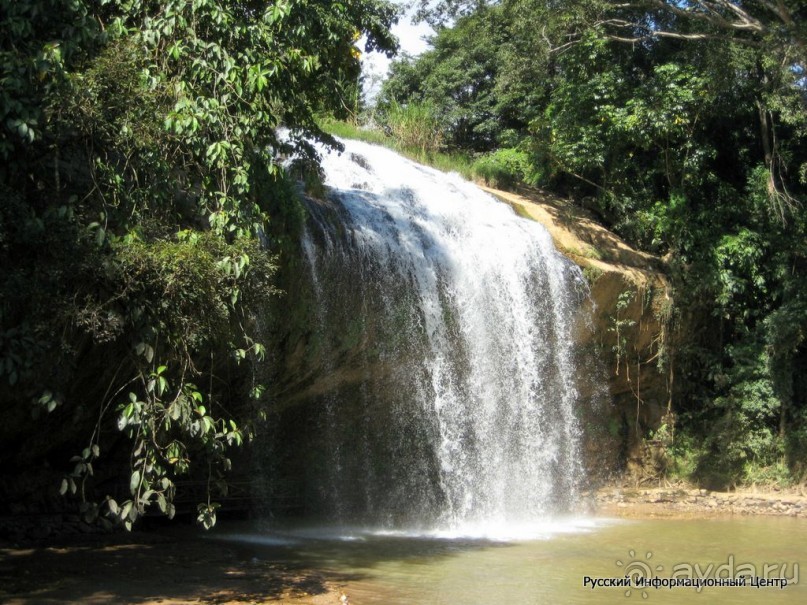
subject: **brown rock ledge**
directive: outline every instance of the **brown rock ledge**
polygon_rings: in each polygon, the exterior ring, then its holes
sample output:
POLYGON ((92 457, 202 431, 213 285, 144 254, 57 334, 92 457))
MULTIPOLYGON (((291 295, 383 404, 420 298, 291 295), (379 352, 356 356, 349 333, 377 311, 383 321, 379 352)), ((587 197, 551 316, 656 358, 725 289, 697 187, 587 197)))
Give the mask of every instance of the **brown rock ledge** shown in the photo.
POLYGON ((645 488, 607 487, 598 490, 589 495, 592 508, 597 514, 610 516, 647 518, 651 517, 696 518, 725 516, 748 515, 807 517, 807 497, 796 490, 790 491, 760 491, 746 490, 731 492, 713 492, 708 490, 687 487, 645 488))
MULTIPOLYGON (((532 218, 542 224, 549 232, 558 250, 582 269, 590 285, 590 307, 586 310, 592 324, 579 326, 577 340, 583 346, 597 347, 607 375, 608 389, 618 412, 614 415, 620 420, 623 449, 630 465, 632 459, 641 459, 642 438, 651 430, 657 430, 671 410, 674 376, 672 364, 668 364, 660 371, 658 360, 674 348, 671 326, 672 292, 662 259, 632 248, 618 236, 598 223, 590 213, 573 203, 537 189, 524 189, 517 193, 502 191, 479 185, 482 189, 511 205, 518 214, 532 218)), ((682 333, 679 327, 675 335, 682 333)))

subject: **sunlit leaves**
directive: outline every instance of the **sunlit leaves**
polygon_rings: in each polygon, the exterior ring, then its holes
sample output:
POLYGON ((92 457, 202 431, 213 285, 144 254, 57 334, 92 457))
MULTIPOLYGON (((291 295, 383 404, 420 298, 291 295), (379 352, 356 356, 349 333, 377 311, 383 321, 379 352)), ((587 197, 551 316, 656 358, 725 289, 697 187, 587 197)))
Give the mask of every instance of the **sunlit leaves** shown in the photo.
POLYGON ((198 511, 197 522, 202 525, 206 529, 210 529, 216 524, 216 512, 219 507, 220 509, 220 504, 216 503, 209 503, 207 504, 200 504, 198 507, 198 511))
POLYGON ((268 5, 264 11, 263 16, 264 21, 269 24, 274 24, 290 14, 293 2, 286 0, 279 0, 268 5))

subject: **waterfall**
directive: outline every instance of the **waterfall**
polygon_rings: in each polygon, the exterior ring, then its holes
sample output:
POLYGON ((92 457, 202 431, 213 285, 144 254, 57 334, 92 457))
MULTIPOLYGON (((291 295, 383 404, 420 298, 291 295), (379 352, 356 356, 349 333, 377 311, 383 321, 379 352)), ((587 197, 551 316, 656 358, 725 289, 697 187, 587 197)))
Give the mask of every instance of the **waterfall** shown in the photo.
POLYGON ((344 153, 321 151, 329 202, 309 202, 310 218, 301 243, 317 312, 310 322, 309 358, 317 357, 323 386, 303 421, 311 447, 305 473, 324 511, 339 520, 360 520, 391 525, 453 527, 489 523, 526 523, 570 508, 576 500, 581 479, 578 377, 572 333, 587 286, 578 268, 559 254, 546 230, 539 223, 520 217, 509 207, 459 177, 416 164, 385 148, 346 140, 344 153))

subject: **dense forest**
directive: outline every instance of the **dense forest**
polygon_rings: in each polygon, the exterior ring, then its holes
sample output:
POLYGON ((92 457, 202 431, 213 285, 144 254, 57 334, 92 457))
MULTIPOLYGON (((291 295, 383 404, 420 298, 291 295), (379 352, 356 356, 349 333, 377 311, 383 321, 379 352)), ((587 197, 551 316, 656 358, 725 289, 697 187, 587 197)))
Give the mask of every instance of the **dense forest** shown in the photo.
MULTIPOLYGON (((313 153, 307 139, 333 141, 315 125, 315 112, 345 113, 346 100, 354 97, 360 70, 356 41, 365 35, 367 51, 393 52, 397 42, 388 32, 397 15, 394 7, 382 0, 334 2, 322 0, 167 0, 1 0, 0 5, 0 297, 0 393, 4 417, 0 437, 4 475, 43 490, 34 477, 45 466, 64 472, 60 491, 82 496, 84 516, 130 524, 150 506, 172 516, 176 477, 196 476, 212 487, 231 464, 227 447, 248 438, 263 386, 256 369, 264 355, 260 311, 276 293, 273 278, 277 255, 301 218, 291 182, 278 163, 293 151, 304 159, 313 153), (129 497, 96 503, 89 488, 130 467, 129 497), (277 130, 282 124, 290 134, 282 141, 277 130)), ((211 499, 199 506, 199 521, 209 527, 216 518, 211 499)))
MULTIPOLYGON (((396 60, 380 94, 374 117, 390 132, 406 121, 410 139, 426 142, 421 148, 446 149, 472 158, 471 173, 499 186, 535 185, 574 199, 633 245, 662 256, 675 289, 677 338, 657 356, 661 371, 675 371, 673 457, 676 472, 713 486, 772 481, 800 481, 807 470, 807 208, 807 6, 796 0, 712 0, 605 2, 598 0, 506 0, 498 1, 420 1, 420 15, 436 28, 431 50, 416 58, 396 60), (411 124, 423 124, 420 134, 411 124)), ((664 426, 668 443, 673 426, 664 426)))
MULTIPOLYGON (((265 351, 263 311, 278 294, 274 273, 304 217, 283 159, 295 153, 304 165, 316 165, 312 139, 338 145, 319 125, 319 117, 354 118, 361 82, 358 39, 366 51, 395 52, 396 7, 385 0, 0 0, 0 394, 5 418, 0 429, 0 464, 21 482, 44 465, 60 474, 62 493, 79 495, 85 516, 130 525, 150 507, 172 516, 177 477, 197 476, 214 487, 231 465, 230 447, 248 439, 263 409, 265 351), (128 498, 99 502, 89 497, 120 468, 129 468, 128 498)), ((685 333, 657 357, 662 372, 675 363, 675 437, 668 445, 682 475, 714 485, 803 481, 807 468, 807 10, 800 0, 639 0, 617 3, 599 0, 527 0, 423 2, 419 14, 436 28, 432 49, 417 58, 400 57, 368 114, 390 133, 416 137, 420 148, 471 157, 481 177, 503 186, 538 186, 576 200, 632 244, 662 257, 675 289, 674 323, 685 333)), ((216 507, 210 498, 197 510, 201 524, 214 524, 216 507)))

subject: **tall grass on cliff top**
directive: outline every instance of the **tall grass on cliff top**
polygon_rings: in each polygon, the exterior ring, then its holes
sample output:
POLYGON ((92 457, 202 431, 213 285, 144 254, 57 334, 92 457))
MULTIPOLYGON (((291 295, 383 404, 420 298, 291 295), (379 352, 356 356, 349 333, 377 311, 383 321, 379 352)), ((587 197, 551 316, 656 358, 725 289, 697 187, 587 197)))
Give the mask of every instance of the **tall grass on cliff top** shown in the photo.
MULTIPOLYGON (((473 162, 469 156, 461 153, 440 151, 438 146, 423 145, 421 136, 399 137, 393 129, 390 135, 375 127, 364 127, 355 123, 340 121, 330 118, 321 118, 319 124, 322 129, 330 134, 343 138, 358 140, 390 148, 415 161, 428 165, 445 172, 456 172, 468 179, 473 180, 477 178, 472 169, 473 162)), ((402 128, 397 133, 403 132, 402 128)))
POLYGON ((527 154, 521 150, 507 148, 472 157, 465 153, 443 150, 440 137, 435 132, 427 110, 416 104, 410 104, 405 108, 397 105, 386 113, 384 128, 388 134, 377 127, 361 126, 355 123, 340 121, 329 118, 321 118, 320 125, 326 132, 339 137, 357 140, 390 148, 416 161, 446 172, 455 172, 470 180, 496 188, 508 190, 523 185, 537 185, 541 180, 541 175, 530 169, 527 154))

